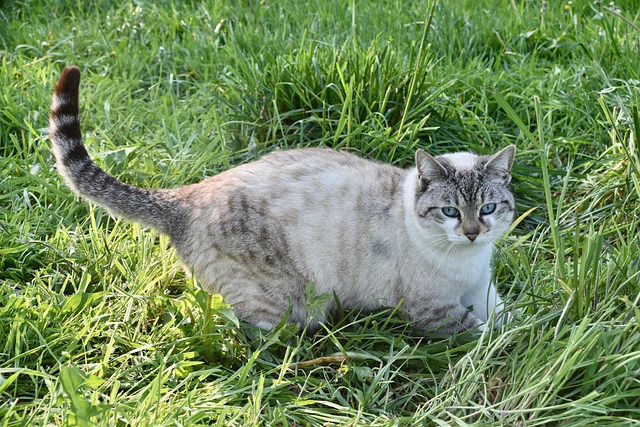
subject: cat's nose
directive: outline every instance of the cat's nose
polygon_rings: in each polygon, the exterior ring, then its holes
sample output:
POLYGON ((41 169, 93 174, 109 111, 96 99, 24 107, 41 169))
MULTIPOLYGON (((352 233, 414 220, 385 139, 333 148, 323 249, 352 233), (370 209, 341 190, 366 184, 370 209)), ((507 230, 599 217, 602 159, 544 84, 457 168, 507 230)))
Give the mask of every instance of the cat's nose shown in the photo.
POLYGON ((464 224, 461 231, 471 242, 475 241, 476 239, 479 235, 481 230, 480 229, 479 225, 474 223, 469 223, 471 224, 464 224))
POLYGON ((479 233, 465 233, 466 237, 471 241, 473 242, 477 238, 478 234, 479 233))

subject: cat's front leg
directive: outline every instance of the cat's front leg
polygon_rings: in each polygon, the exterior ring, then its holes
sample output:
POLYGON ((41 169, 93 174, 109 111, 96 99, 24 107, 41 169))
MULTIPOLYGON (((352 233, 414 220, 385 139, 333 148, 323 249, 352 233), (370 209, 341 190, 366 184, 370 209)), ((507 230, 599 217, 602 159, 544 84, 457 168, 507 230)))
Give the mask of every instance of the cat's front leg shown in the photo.
POLYGON ((453 304, 431 305, 425 308, 414 310, 410 309, 407 314, 413 325, 421 329, 433 330, 436 332, 448 334, 458 332, 462 332, 476 328, 484 324, 476 315, 460 304, 453 304))
POLYGON ((485 324, 490 321, 492 326, 498 328, 509 321, 504 312, 505 304, 497 292, 495 287, 491 282, 485 286, 481 286, 474 290, 462 296, 461 302, 463 306, 471 308, 473 313, 485 324))

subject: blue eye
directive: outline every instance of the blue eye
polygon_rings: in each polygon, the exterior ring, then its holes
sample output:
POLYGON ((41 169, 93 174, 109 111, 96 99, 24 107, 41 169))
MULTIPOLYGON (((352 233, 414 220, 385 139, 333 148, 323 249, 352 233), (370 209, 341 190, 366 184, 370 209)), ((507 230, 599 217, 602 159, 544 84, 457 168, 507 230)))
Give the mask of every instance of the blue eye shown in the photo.
POLYGON ((442 210, 443 214, 447 216, 448 217, 455 218, 459 216, 460 214, 459 210, 458 209, 454 207, 449 206, 447 207, 443 207, 442 210))
POLYGON ((496 204, 494 203, 489 203, 484 205, 483 205, 480 210, 480 213, 484 215, 486 215, 490 214, 494 212, 496 208, 496 204))

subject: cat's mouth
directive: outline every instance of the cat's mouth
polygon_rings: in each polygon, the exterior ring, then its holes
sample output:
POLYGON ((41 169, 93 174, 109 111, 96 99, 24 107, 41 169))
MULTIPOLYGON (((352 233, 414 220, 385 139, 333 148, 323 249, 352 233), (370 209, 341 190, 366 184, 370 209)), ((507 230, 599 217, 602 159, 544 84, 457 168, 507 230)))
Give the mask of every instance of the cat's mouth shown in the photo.
POLYGON ((449 241, 457 246, 474 246, 481 245, 488 242, 490 240, 486 234, 472 235, 471 236, 465 235, 457 235, 449 236, 449 241))

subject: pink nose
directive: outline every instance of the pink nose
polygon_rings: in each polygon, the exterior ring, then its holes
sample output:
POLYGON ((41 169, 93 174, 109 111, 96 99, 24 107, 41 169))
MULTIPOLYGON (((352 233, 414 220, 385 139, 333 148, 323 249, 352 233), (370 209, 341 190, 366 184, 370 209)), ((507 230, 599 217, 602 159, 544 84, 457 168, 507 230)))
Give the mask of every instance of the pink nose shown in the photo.
POLYGON ((465 233, 466 237, 471 241, 475 241, 478 235, 477 233, 465 233))

